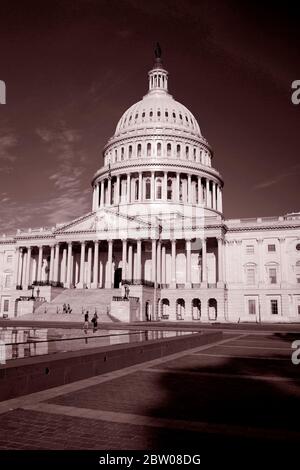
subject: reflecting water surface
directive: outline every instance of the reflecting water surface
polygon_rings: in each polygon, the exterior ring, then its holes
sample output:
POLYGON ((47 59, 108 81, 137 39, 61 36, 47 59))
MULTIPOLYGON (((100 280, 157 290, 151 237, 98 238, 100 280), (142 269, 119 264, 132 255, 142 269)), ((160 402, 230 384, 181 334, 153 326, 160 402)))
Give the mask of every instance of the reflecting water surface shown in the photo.
POLYGON ((154 340, 195 333, 195 332, 152 330, 127 330, 121 329, 117 330, 89 329, 85 330, 77 328, 68 329, 64 328, 46 328, 24 327, 2 327, 0 330, 0 341, 5 344, 5 356, 6 361, 27 357, 33 357, 39 355, 54 354, 60 352, 74 351, 79 350, 96 347, 109 346, 115 344, 131 343, 154 340))

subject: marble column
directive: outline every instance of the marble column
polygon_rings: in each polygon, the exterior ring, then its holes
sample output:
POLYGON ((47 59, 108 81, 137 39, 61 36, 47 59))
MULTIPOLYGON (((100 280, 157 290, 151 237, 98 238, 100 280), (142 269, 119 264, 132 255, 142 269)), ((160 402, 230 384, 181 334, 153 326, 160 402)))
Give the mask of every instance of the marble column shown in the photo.
POLYGON ((186 287, 190 288, 191 286, 191 240, 186 240, 186 287))
POLYGON ((124 239, 122 241, 122 280, 126 280, 127 278, 127 241, 128 240, 124 239))
POLYGON ((66 277, 67 259, 67 248, 65 247, 64 246, 62 254, 61 267, 61 280, 65 286, 66 283, 66 277))
POLYGON ((54 246, 53 244, 50 248, 50 259, 49 276, 49 282, 51 282, 53 281, 54 263, 54 246))
POLYGON ((180 173, 177 173, 176 176, 176 201, 179 202, 180 202, 180 173))
POLYGON ((161 256, 162 269, 161 278, 161 282, 162 284, 166 284, 166 248, 165 244, 162 245, 161 256))
POLYGON ((139 175, 139 201, 142 201, 143 197, 142 190, 142 181, 143 183, 142 176, 142 172, 140 172, 139 175))
POLYGON ((100 241, 96 240, 94 242, 94 256, 93 275, 93 281, 92 286, 93 288, 97 288, 98 286, 98 280, 99 262, 99 242, 100 241))
POLYGON ((58 279, 59 261, 59 251, 60 247, 58 242, 55 246, 55 252, 54 267, 54 271, 53 280, 54 282, 58 282, 59 281, 58 279))
POLYGON ((208 239, 204 238, 202 240, 202 283, 203 287, 206 287, 207 285, 207 240, 208 239))
POLYGON ((38 262, 37 275, 37 281, 40 282, 41 282, 42 278, 42 269, 43 251, 43 246, 39 246, 38 262))
POLYGON ((155 285, 156 283, 156 240, 152 240, 152 281, 155 285))
POLYGON ((111 205, 111 200, 112 184, 111 178, 112 177, 108 178, 108 189, 107 193, 108 199, 107 197, 106 205, 111 205))
POLYGON ((119 205, 120 203, 120 175, 117 175, 116 193, 116 197, 115 204, 119 205))
POLYGON ((176 240, 174 239, 172 240, 171 241, 171 286, 172 288, 176 288, 176 280, 177 282, 176 275, 176 240))
POLYGON ((217 240, 218 244, 218 287, 222 287, 224 284, 223 260, 224 257, 223 252, 223 239, 220 237, 219 236, 217 240))
POLYGON ((18 284, 19 267, 20 263, 20 248, 16 248, 15 252, 14 267, 14 286, 17 286, 18 284))
POLYGON ((20 286, 22 285, 22 276, 23 260, 24 250, 23 248, 19 248, 19 258, 17 274, 17 285, 20 286))
POLYGON ((209 181, 206 177, 206 207, 209 208, 211 207, 211 204, 210 189, 209 181))
POLYGON ((201 178, 202 177, 198 176, 198 189, 197 187, 198 191, 198 205, 201 205, 202 203, 202 191, 201 178))
POLYGON ((222 214, 223 210, 222 194, 222 189, 220 186, 219 191, 219 212, 221 212, 222 214))
POLYGON ((129 281, 132 281, 133 275, 132 269, 133 267, 133 247, 131 243, 130 243, 128 247, 128 272, 127 277, 129 281))
POLYGON ((126 187, 127 193, 127 203, 130 203, 131 201, 131 176, 129 172, 127 175, 127 183, 126 187))
POLYGON ((188 199, 188 203, 191 204, 192 202, 192 189, 191 174, 188 174, 187 177, 188 177, 187 180, 188 181, 187 186, 188 199))
POLYGON ((96 202, 95 209, 96 211, 99 207, 99 183, 97 183, 96 188, 96 202))
POLYGON ((84 287, 85 279, 85 257, 85 241, 82 241, 81 244, 80 264, 80 280, 79 284, 80 288, 82 288, 84 287))
POLYGON ((102 180, 101 183, 100 199, 100 207, 102 208, 104 205, 104 197, 105 193, 104 180, 102 180))
POLYGON ((141 250, 142 242, 139 238, 137 241, 137 268, 136 270, 137 280, 141 280, 142 276, 142 265, 141 250))
POLYGON ((105 288, 109 288, 109 290, 112 286, 112 262, 113 244, 113 240, 108 240, 108 251, 107 272, 107 276, 105 284, 105 288))
POLYGON ((212 208, 215 209, 216 209, 216 183, 214 182, 212 182, 212 208))
POLYGON ((163 197, 162 197, 165 202, 167 199, 167 172, 164 172, 163 185, 163 197))
POLYGON ((67 259, 67 270, 66 283, 66 287, 69 288, 71 287, 72 281, 72 242, 68 242, 67 259))
POLYGON ((89 289, 91 287, 91 283, 92 267, 92 247, 90 244, 88 247, 88 251, 87 268, 87 285, 89 289))
POLYGON ((25 287, 27 290, 29 283, 30 285, 30 276, 31 258, 31 254, 32 248, 30 245, 27 249, 27 261, 26 268, 25 283, 25 287))
POLYGON ((161 265, 161 244, 160 240, 158 240, 157 245, 157 283, 160 284, 161 284, 161 265))
POLYGON ((155 198, 155 172, 152 171, 151 174, 151 200, 153 201, 155 198))

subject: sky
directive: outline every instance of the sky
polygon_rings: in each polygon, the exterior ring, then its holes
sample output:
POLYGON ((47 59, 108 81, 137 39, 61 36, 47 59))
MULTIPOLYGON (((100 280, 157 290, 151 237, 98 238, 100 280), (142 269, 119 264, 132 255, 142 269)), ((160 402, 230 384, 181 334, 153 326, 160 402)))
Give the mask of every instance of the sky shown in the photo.
POLYGON ((128 107, 142 98, 148 87, 147 71, 153 66, 153 51, 157 40, 161 44, 163 63, 169 74, 169 90, 176 100, 188 107, 198 120, 201 130, 214 151, 213 166, 221 172, 225 182, 223 198, 225 218, 259 217, 281 215, 300 210, 299 181, 300 106, 293 105, 291 99, 291 83, 300 78, 300 12, 296 2, 256 2, 177 0, 45 0, 41 2, 0 0, 0 79, 6 82, 7 103, 0 106, 0 233, 12 233, 18 228, 50 226, 73 219, 90 211, 92 202, 91 181, 93 174, 103 165, 102 148, 114 132, 119 118, 128 107))

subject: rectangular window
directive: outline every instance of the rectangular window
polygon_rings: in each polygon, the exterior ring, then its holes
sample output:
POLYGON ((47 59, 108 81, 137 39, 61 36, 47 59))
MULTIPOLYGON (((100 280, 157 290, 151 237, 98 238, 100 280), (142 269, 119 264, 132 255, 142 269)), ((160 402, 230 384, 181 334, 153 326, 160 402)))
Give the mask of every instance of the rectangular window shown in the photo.
POLYGON ((251 268, 248 268, 247 271, 247 284, 250 285, 254 285, 255 283, 255 269, 251 268))
POLYGON ((12 257, 13 259, 12 255, 7 255, 7 263, 10 264, 12 263, 12 257))
POLYGON ((300 275, 297 275, 297 283, 299 283, 300 285, 300 275))
POLYGON ((12 285, 12 275, 9 274, 5 276, 5 288, 10 288, 12 285))
POLYGON ((300 303, 298 306, 298 315, 300 315, 300 303))
POLYGON ((276 268, 270 268, 269 271, 269 276, 270 284, 276 284, 277 282, 277 275, 276 268))
POLYGON ((277 315, 278 313, 278 301, 274 299, 272 299, 271 302, 271 314, 273 315, 277 315))
POLYGON ((3 305, 3 310, 4 312, 8 312, 9 308, 9 300, 7 299, 5 299, 3 305))
POLYGON ((256 303, 254 299, 249 299, 248 302, 248 313, 251 315, 255 315, 256 313, 256 303))
POLYGON ((253 254, 254 252, 254 245, 246 245, 246 254, 253 254))
POLYGON ((268 244, 268 252, 275 252, 276 250, 275 244, 268 244))

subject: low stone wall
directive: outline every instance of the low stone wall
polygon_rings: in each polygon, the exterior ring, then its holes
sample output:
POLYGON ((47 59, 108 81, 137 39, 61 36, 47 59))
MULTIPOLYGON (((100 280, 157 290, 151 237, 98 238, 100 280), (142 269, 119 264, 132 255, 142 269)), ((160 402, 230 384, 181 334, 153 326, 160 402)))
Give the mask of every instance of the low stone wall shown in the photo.
POLYGON ((0 367, 0 401, 62 385, 119 369, 172 354, 188 349, 211 343, 222 339, 222 332, 210 332, 208 333, 199 333, 140 343, 116 345, 92 349, 57 354, 30 358, 18 359, 0 367))

